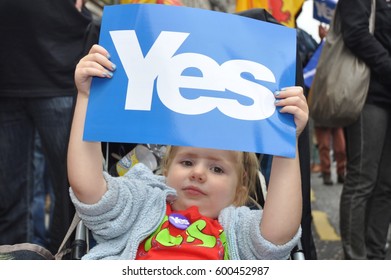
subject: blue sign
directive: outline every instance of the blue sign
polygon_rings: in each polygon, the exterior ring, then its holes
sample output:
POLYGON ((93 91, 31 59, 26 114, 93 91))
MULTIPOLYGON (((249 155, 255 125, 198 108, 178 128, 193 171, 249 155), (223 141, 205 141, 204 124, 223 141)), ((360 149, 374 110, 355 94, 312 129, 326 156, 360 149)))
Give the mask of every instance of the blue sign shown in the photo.
POLYGON ((117 68, 112 79, 93 78, 85 124, 84 139, 88 141, 119 142, 190 146, 247 151, 291 157, 295 157, 296 131, 292 115, 279 113, 274 104, 274 91, 295 84, 296 56, 296 33, 294 29, 237 15, 185 7, 148 4, 129 4, 104 7, 99 43, 108 50, 117 68))
POLYGON ((316 72, 316 68, 320 57, 321 52, 323 47, 324 41, 322 41, 306 65, 303 70, 304 82, 305 86, 309 88, 311 87, 312 83, 314 77, 316 72))
POLYGON ((328 24, 330 24, 337 4, 338 0, 314 0, 313 7, 313 17, 321 22, 328 24))

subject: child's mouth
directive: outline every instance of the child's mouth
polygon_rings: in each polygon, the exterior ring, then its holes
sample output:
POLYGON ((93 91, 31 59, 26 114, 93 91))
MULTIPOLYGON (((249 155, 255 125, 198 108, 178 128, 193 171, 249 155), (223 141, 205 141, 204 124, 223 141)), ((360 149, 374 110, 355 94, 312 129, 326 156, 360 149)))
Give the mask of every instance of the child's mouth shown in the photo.
POLYGON ((206 195, 205 193, 200 190, 200 188, 192 186, 187 186, 189 187, 184 187, 182 190, 186 193, 193 196, 197 196, 206 195))

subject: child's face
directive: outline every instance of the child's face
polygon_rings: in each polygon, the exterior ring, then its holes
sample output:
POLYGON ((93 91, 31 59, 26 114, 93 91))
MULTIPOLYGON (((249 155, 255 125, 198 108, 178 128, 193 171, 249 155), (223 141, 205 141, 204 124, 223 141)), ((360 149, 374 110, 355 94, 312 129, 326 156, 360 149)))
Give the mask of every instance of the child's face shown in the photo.
POLYGON ((178 197, 172 206, 174 210, 184 210, 191 206, 198 206, 201 214, 211 218, 216 218, 222 209, 232 204, 235 198, 238 189, 245 187, 239 186, 238 169, 237 164, 238 158, 238 154, 232 151, 228 151, 189 147, 179 147, 166 174, 168 185, 176 189, 178 197))

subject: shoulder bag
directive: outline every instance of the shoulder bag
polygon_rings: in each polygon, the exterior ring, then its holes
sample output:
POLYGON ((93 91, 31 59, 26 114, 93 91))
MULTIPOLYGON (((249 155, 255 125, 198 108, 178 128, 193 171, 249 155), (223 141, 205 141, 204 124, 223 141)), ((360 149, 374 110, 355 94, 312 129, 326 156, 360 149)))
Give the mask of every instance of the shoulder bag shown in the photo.
MULTIPOLYGON (((337 7, 318 62, 314 79, 311 86, 308 100, 310 115, 316 125, 327 127, 343 127, 351 124, 358 119, 366 100, 370 79, 370 70, 366 64, 358 58, 345 46, 341 32, 340 16, 337 7)), ((375 13, 376 9, 375 4, 376 0, 372 0, 371 14, 369 21, 369 29, 372 35, 374 33, 375 13)))

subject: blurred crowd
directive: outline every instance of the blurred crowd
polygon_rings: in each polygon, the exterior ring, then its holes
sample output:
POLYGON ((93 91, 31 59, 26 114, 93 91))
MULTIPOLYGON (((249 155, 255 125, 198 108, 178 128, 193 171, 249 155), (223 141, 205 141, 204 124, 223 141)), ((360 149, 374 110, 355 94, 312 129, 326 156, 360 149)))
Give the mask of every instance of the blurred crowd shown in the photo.
MULTIPOLYGON (((243 15, 253 17, 251 13, 235 9, 240 0, 200 1, 194 0, 140 1, 95 1, 79 0, 47 1, 5 0, 0 2, 0 33, 2 40, 0 47, 0 155, 0 245, 28 242, 39 244, 56 253, 69 227, 75 211, 69 197, 66 158, 72 113, 74 108, 76 90, 73 78, 76 65, 81 57, 98 41, 101 11, 103 5, 139 2, 162 2, 162 4, 181 5, 243 15)), ((367 100, 359 120, 348 127, 322 127, 312 120, 299 140, 303 196, 302 242, 306 259, 317 259, 311 228, 310 181, 311 172, 321 175, 325 187, 330 187, 334 184, 343 184, 340 206, 340 224, 343 250, 345 259, 384 259, 388 230, 391 219, 391 56, 391 0, 376 0, 376 21, 374 34, 370 34, 368 27, 372 0, 339 0, 337 7, 340 11, 344 41, 351 52, 367 64, 371 72, 371 79, 367 100), (337 180, 333 182, 331 174, 334 160, 336 168, 337 180)), ((296 26, 298 59, 296 83, 304 88, 307 95, 310 88, 304 84, 303 69, 323 40, 327 40, 328 24, 319 23, 319 41, 303 29, 296 26)), ((135 146, 125 144, 109 147, 119 153, 116 158, 107 159, 112 165, 135 146)), ((261 163, 266 179, 271 160, 269 156, 264 156, 261 163)), ((269 14, 268 21, 280 24, 273 14, 269 14)), ((296 20, 300 15, 300 8, 295 15, 296 20)), ((106 152, 107 146, 102 148, 102 155, 106 152)))

